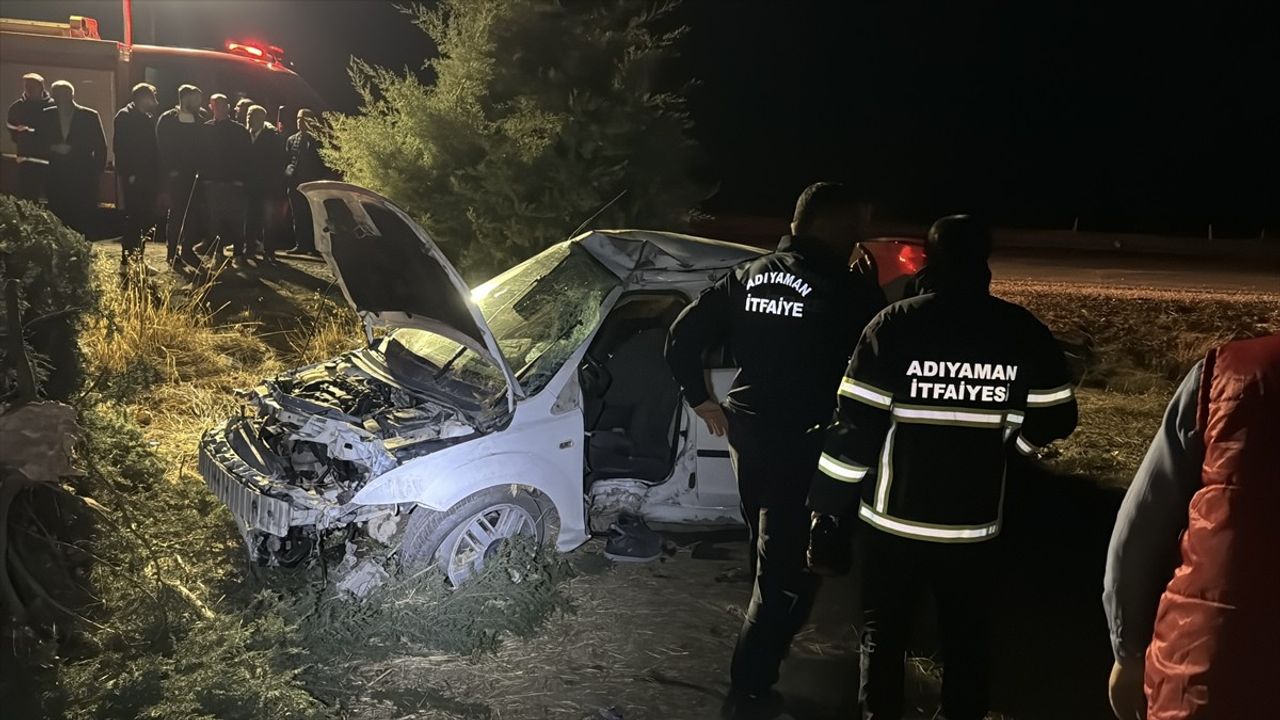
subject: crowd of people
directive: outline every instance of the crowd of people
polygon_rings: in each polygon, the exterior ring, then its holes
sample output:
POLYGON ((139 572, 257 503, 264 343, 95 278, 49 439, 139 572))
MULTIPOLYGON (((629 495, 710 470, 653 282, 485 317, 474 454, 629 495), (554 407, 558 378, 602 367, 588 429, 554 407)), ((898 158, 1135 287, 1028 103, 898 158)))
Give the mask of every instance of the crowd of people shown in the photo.
MULTIPOLYGON (((123 262, 140 257, 146 237, 164 238, 167 261, 175 267, 200 265, 202 257, 218 256, 229 246, 234 260, 255 256, 272 263, 277 252, 315 254, 309 207, 297 189, 302 183, 334 177, 320 155, 315 112, 305 107, 297 112, 297 132, 285 139, 263 106, 244 96, 233 101, 221 92, 207 96, 199 87, 187 83, 178 88, 178 105, 161 112, 155 86, 141 82, 132 88, 130 100, 114 117, 113 149, 123 262)), ((95 226, 102 178, 108 166, 108 149, 100 114, 75 102, 75 86, 62 79, 45 88, 45 78, 32 72, 23 76, 23 95, 8 108, 7 127, 17 147, 17 195, 34 203, 46 197, 48 209, 70 227, 86 233, 95 226)))

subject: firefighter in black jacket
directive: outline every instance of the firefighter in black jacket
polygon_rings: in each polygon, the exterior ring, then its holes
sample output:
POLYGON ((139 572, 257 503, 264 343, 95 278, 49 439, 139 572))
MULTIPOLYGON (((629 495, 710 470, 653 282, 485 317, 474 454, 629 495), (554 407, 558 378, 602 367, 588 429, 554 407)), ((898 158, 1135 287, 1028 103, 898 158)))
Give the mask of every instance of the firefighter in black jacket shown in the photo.
POLYGON ((791 235, 782 239, 777 251, 735 267, 682 313, 671 328, 666 357, 686 399, 715 435, 728 434, 744 515, 750 530, 756 570, 754 591, 731 663, 731 693, 725 707, 726 717, 763 717, 778 702, 771 690, 792 638, 807 618, 818 582, 804 567, 810 516, 804 501, 822 446, 822 429, 831 419, 838 382, 861 329, 885 302, 873 277, 850 270, 850 255, 864 228, 867 208, 843 185, 820 182, 805 190, 798 200, 791 235), (711 349, 727 345, 740 370, 722 406, 710 394, 704 378, 704 355, 711 349))
POLYGON ((159 189, 159 172, 155 114, 158 107, 155 87, 146 83, 139 83, 132 89, 132 100, 116 114, 114 121, 113 145, 117 177, 121 190, 122 207, 125 223, 121 240, 124 262, 132 255, 141 255, 143 238, 146 232, 156 227, 156 206, 159 189))
POLYGON ((951 216, 934 223, 928 238, 928 265, 917 278, 920 295, 885 308, 867 327, 839 387, 837 420, 830 429, 808 502, 818 515, 842 517, 855 511, 862 523, 856 534, 862 604, 863 660, 860 695, 865 719, 902 719, 905 645, 917 595, 929 589, 937 601, 944 667, 942 713, 951 720, 983 719, 988 708, 988 616, 994 571, 993 540, 1001 530, 1006 461, 1009 451, 1032 455, 1049 442, 1068 436, 1077 422, 1077 407, 1064 357, 1049 330, 1025 309, 990 295, 987 261, 991 243, 988 228, 968 216, 951 216))

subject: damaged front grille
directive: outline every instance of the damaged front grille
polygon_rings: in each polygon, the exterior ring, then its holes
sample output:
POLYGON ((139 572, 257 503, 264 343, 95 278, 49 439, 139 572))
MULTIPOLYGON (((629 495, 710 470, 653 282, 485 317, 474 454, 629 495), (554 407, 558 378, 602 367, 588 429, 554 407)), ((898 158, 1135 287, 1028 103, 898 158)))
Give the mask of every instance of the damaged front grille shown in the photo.
POLYGON ((212 455, 208 443, 201 443, 199 457, 199 470, 212 493, 225 504, 243 527, 266 532, 279 536, 288 535, 292 510, 287 502, 266 495, 254 488, 247 487, 216 458, 212 455))

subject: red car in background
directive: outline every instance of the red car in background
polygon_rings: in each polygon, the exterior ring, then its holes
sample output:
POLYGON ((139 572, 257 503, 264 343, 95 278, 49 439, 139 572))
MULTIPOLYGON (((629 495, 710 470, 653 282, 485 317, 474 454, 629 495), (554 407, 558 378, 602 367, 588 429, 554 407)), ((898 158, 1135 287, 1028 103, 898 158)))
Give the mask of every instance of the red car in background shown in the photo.
POLYGON ((879 283, 885 293, 887 300, 892 303, 903 298, 908 283, 911 277, 925 266, 926 260, 925 244, 923 239, 906 237, 882 237, 859 243, 852 259, 855 264, 864 256, 869 258, 876 270, 879 283))

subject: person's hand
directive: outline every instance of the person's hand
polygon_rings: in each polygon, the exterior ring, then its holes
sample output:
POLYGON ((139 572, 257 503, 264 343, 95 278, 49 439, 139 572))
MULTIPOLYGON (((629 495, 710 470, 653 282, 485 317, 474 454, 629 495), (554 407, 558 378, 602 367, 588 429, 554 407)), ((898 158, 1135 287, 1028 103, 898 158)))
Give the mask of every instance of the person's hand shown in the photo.
POLYGON ((728 425, 727 418, 723 409, 714 399, 710 399, 693 408, 694 412, 703 420, 711 434, 718 437, 723 436, 727 433, 728 425))
POLYGON ((1115 662, 1110 676, 1108 689, 1110 702, 1114 713, 1121 720, 1144 720, 1147 716, 1147 700, 1144 689, 1145 664, 1143 658, 1115 662))
POLYGON ((129 176, 128 177, 127 182, 130 186, 131 185, 135 184, 136 180, 136 175, 131 175, 129 176))
POLYGON ((807 566, 813 574, 821 576, 838 576, 847 574, 852 567, 852 546, 851 525, 836 516, 814 511, 811 516, 810 536, 806 556, 807 566))

